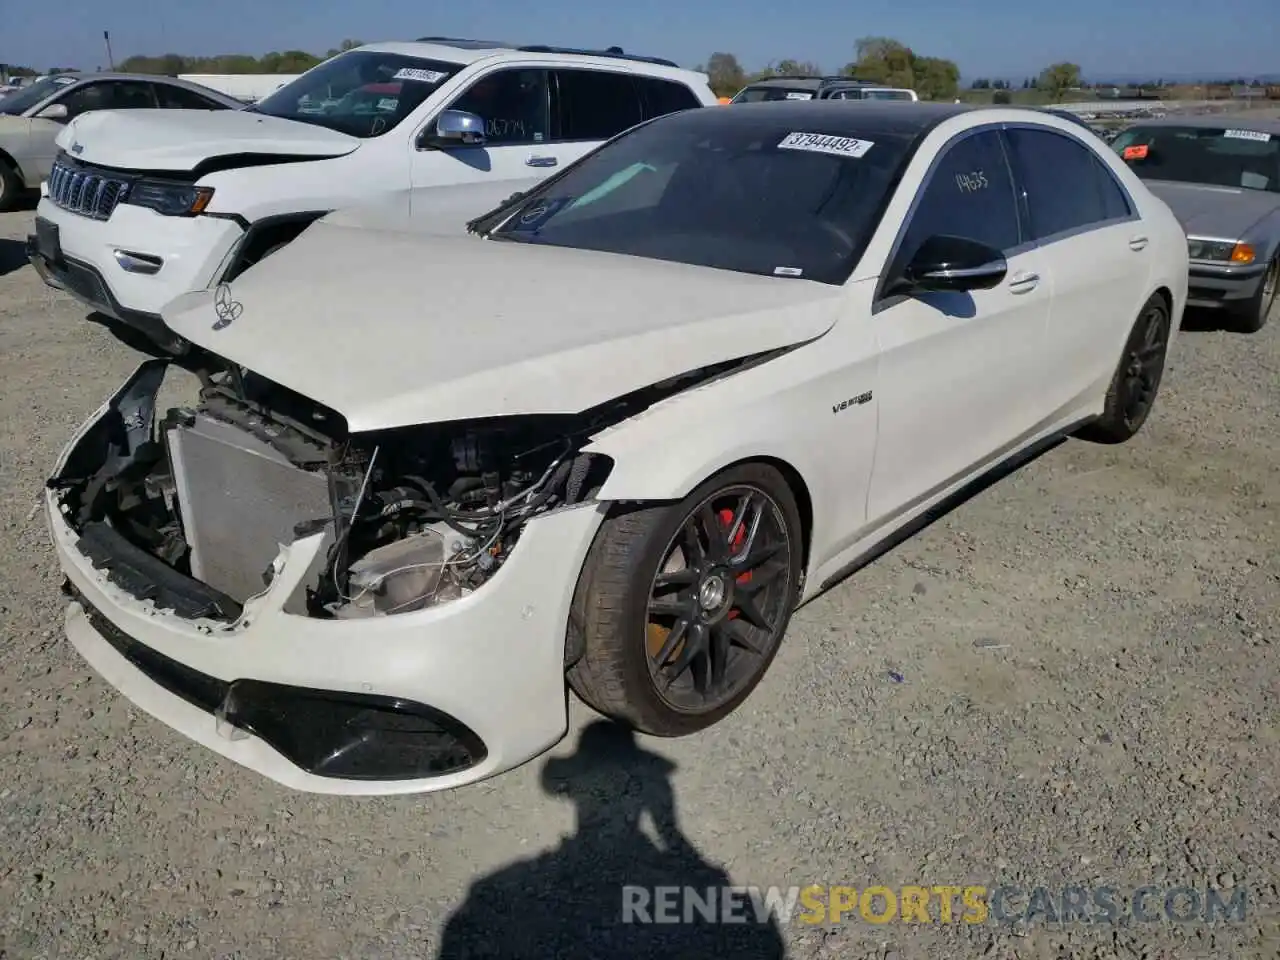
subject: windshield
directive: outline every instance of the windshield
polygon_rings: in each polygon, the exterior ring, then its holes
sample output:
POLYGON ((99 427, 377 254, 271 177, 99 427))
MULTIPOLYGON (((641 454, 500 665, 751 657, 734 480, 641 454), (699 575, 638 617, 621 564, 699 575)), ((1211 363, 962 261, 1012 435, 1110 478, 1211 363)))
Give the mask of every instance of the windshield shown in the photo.
POLYGON ((749 86, 740 91, 733 99, 734 103, 786 100, 809 100, 815 98, 815 91, 811 88, 771 85, 767 86, 749 86))
POLYGON ((361 138, 377 137, 394 128, 415 110, 443 83, 463 68, 460 64, 371 51, 353 51, 336 57, 317 66, 267 97, 250 109, 254 112, 315 124, 361 138))
POLYGON ((19 115, 48 98, 60 88, 76 82, 76 78, 67 76, 43 77, 31 85, 22 87, 0 100, 0 114, 11 115, 19 115))
POLYGON ((869 90, 864 92, 863 99, 872 100, 912 100, 911 92, 905 90, 901 90, 883 89, 884 90, 869 90))
POLYGON ((640 126, 596 151, 555 179, 535 188, 490 236, 497 239, 588 249, 778 277, 801 278, 839 285, 848 279, 870 236, 910 141, 906 138, 847 129, 832 130, 809 124, 797 131, 794 121, 761 120, 750 111, 687 111, 640 126))
POLYGON ((1144 179, 1198 183, 1280 193, 1280 138, 1272 134, 1244 129, 1158 125, 1133 127, 1124 131, 1112 141, 1112 146, 1133 171, 1144 179))

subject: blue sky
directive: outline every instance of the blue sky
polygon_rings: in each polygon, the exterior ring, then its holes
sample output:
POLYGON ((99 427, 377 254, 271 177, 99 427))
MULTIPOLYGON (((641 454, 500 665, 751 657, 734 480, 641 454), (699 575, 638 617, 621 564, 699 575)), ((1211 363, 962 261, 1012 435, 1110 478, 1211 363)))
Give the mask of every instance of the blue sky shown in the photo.
POLYGON ((927 0, 850 2, 846 0, 651 0, 589 4, 576 0, 343 0, 112 0, 60 0, 56 3, 0 0, 0 62, 92 68, 105 65, 101 31, 110 30, 116 60, 135 53, 254 53, 293 48, 322 52, 348 37, 370 41, 436 34, 589 46, 620 45, 629 50, 665 56, 692 67, 717 49, 735 53, 749 70, 774 59, 812 60, 832 71, 852 59, 854 40, 864 35, 897 37, 921 53, 955 59, 964 76, 1025 76, 1058 59, 1080 63, 1086 75, 1221 73, 1248 75, 1280 71, 1280 1, 1258 0, 1228 8, 1201 0, 1079 0, 1059 4, 1037 0, 927 0))

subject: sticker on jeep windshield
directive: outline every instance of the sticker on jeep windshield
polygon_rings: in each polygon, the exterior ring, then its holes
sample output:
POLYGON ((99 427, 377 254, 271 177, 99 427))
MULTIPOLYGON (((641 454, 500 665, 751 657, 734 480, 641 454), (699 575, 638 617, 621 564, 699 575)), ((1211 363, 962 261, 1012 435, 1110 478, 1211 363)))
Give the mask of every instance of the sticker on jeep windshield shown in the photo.
POLYGON ((785 99, 790 100, 809 100, 813 98, 813 94, 810 92, 798 91, 790 91, 785 94, 785 99))
POLYGON ((401 68, 393 75, 392 80, 408 80, 436 84, 446 77, 447 73, 418 68, 401 68))
POLYGON ((1272 134, 1260 131, 1233 129, 1229 129, 1224 131, 1223 136, 1229 138, 1233 138, 1250 140, 1262 142, 1270 142, 1272 134))
POLYGON ((873 142, 852 138, 801 132, 793 132, 785 137, 778 145, 778 149, 796 150, 855 158, 861 158, 872 148, 873 142))

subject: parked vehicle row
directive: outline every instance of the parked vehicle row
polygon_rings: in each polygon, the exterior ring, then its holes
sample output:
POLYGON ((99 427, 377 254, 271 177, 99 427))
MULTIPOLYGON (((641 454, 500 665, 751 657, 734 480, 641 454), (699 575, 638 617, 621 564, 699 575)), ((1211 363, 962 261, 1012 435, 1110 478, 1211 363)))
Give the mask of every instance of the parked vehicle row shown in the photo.
MULTIPOLYGON (((270 258, 211 290, 188 292, 162 308, 163 323, 187 344, 205 385, 195 408, 161 412, 156 400, 169 360, 149 360, 74 437, 57 464, 45 495, 50 527, 70 595, 67 635, 89 662, 140 707, 222 755, 299 790, 359 794, 443 790, 502 772, 546 750, 566 733, 566 683, 593 708, 652 735, 682 736, 721 720, 747 699, 777 654, 792 613, 992 472, 1068 433, 1112 444, 1132 438, 1150 414, 1187 297, 1189 250, 1180 223, 1119 156, 1075 124, 1043 112, 815 99, 672 111, 641 122, 457 230, 407 230, 378 208, 322 217, 270 258)), ((387 135, 486 138, 503 112, 481 110, 459 68, 449 89, 386 112, 387 135)), ((581 122, 555 60, 536 69, 558 92, 540 100, 545 136, 517 156, 562 145, 564 124, 581 122)), ((369 140, 383 116, 342 109, 306 145, 369 140)), ((310 89, 301 85, 255 120, 268 129, 310 89)), ((443 150, 440 159, 467 166, 483 154, 443 150)), ((112 130, 105 121, 86 136, 86 154, 112 130)), ((390 61, 395 72, 439 69, 390 61)), ((151 155, 177 155, 177 137, 151 155)))
POLYGON ((917 102, 919 98, 914 90, 889 87, 844 76, 779 75, 757 81, 746 86, 731 99, 730 103, 747 103, 780 100, 806 100, 815 99, 897 101, 917 102))

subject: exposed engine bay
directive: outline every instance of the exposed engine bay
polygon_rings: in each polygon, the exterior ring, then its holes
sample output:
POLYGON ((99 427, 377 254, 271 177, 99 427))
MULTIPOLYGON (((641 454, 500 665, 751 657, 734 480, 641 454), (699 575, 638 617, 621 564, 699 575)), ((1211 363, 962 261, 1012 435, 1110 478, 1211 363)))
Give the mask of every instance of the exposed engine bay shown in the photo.
POLYGON ((303 537, 323 535, 324 543, 305 585, 285 606, 286 611, 321 618, 361 618, 417 610, 466 595, 492 577, 515 547, 526 524, 538 515, 592 499, 611 470, 608 458, 583 452, 593 435, 688 387, 744 367, 742 360, 690 373, 572 416, 522 416, 427 425, 348 436, 342 416, 241 368, 202 369, 198 404, 157 416, 155 406, 166 360, 137 377, 75 449, 60 475, 50 480, 87 556, 116 583, 159 607, 185 608, 170 598, 204 590, 201 616, 236 621, 245 603, 271 586, 281 548, 303 537), (163 586, 176 576, 180 587, 166 595, 163 586))

